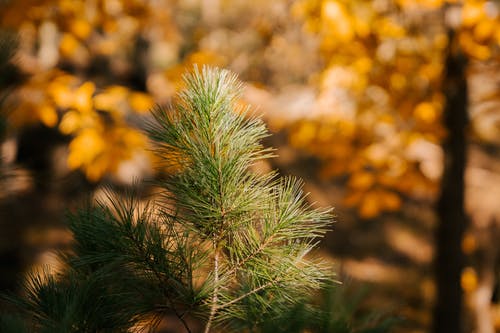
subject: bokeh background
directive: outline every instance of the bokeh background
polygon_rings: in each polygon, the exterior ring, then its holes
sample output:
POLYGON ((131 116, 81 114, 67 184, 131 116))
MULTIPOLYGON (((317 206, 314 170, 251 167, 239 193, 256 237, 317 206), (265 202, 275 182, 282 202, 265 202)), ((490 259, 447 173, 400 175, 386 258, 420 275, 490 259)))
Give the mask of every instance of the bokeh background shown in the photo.
POLYGON ((225 67, 237 73, 246 86, 240 102, 250 104, 264 117, 272 134, 265 143, 277 148, 277 158, 254 165, 257 171, 275 170, 304 178, 310 200, 321 206, 335 206, 336 224, 321 245, 323 255, 336 263, 338 278, 348 286, 369 286, 362 306, 401 319, 394 332, 430 332, 434 306, 442 296, 435 276, 443 274, 434 262, 444 245, 460 267, 458 274, 446 275, 448 285, 456 284, 463 295, 463 323, 465 332, 500 333, 499 279, 500 275, 500 30, 500 0, 251 0, 4 0, 0 2, 0 93, 1 125, 0 230, 0 290, 15 290, 24 273, 54 262, 54 251, 70 247, 72 237, 63 224, 65 212, 110 185, 119 190, 137 186, 146 198, 155 194, 150 180, 168 171, 157 165, 142 128, 150 116, 148 110, 155 104, 167 105, 182 86, 182 74, 195 64, 225 67), (463 187, 459 173, 450 181, 441 181, 450 164, 466 167, 463 187), (464 131, 465 141, 449 139, 464 131), (435 231, 446 225, 444 239, 435 231))

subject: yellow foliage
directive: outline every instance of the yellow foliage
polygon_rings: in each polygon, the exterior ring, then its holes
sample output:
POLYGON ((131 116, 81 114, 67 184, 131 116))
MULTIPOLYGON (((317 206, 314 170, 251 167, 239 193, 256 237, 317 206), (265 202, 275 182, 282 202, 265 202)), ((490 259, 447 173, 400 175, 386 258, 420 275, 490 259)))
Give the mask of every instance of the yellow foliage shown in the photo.
POLYGON ((473 33, 474 37, 477 41, 482 42, 486 41, 494 35, 496 29, 500 27, 499 23, 495 24, 495 22, 491 20, 486 19, 478 22, 473 29, 473 33))
POLYGON ((70 57, 74 55, 78 49, 80 47, 81 47, 80 43, 73 35, 68 33, 64 33, 61 39, 60 44, 60 51, 62 55, 66 57, 70 57))
POLYGON ((61 120, 59 127, 60 131, 64 134, 73 134, 77 132, 82 129, 89 128, 94 128, 101 129, 103 125, 97 114, 93 112, 91 113, 82 113, 75 110, 68 110, 64 115, 61 120))
POLYGON ((290 141, 292 145, 299 148, 307 146, 315 138, 316 132, 316 126, 311 122, 304 122, 299 125, 299 127, 292 132, 290 137, 290 141))
POLYGON ((350 178, 348 184, 349 187, 356 190, 366 190, 372 187, 375 181, 375 177, 374 177, 373 173, 367 172, 361 171, 363 172, 354 173, 350 178))
POLYGON ((441 50, 445 49, 448 45, 448 36, 444 33, 439 33, 435 35, 433 39, 433 44, 437 49, 441 49, 441 50))
MULTIPOLYGON (((381 212, 386 211, 394 211, 398 210, 401 206, 402 202, 400 196, 396 193, 384 190, 378 189, 374 189, 367 192, 359 199, 355 198, 359 201, 357 203, 359 206, 359 213, 361 217, 369 219, 378 216, 381 212)), ((356 202, 352 199, 350 199, 354 203, 356 202)))
POLYGON ((70 107, 74 107, 77 110, 81 112, 89 112, 93 110, 93 101, 92 96, 95 91, 96 87, 95 87, 94 83, 87 81, 74 91, 73 96, 73 101, 70 107))
MULTIPOLYGON (((426 6, 430 8, 436 9, 443 5, 446 1, 447 2, 446 0, 419 0, 420 3, 424 6, 426 6)), ((448 1, 449 2, 449 0, 448 1)))
POLYGON ((462 290, 463 288, 464 292, 468 293, 472 292, 477 289, 478 283, 478 279, 476 271, 471 267, 466 267, 462 272, 461 277, 461 281, 460 279, 462 290))
POLYGON ((153 99, 147 94, 139 92, 132 92, 129 96, 129 101, 131 108, 137 112, 142 113, 148 112, 152 107, 153 107, 154 103, 153 99))
POLYGON ((146 142, 145 136, 136 130, 130 128, 118 126, 103 129, 103 130, 93 127, 82 129, 71 142, 69 147, 70 151, 68 159, 68 166, 72 169, 82 168, 90 181, 96 181, 103 177, 105 173, 113 173, 117 171, 119 165, 123 162, 131 158, 134 152, 141 151, 144 149, 146 142))
POLYGON ((397 90, 402 90, 406 87, 407 83, 407 79, 402 73, 396 72, 390 75, 390 84, 392 89, 397 90))
POLYGON ((50 105, 46 104, 44 105, 40 105, 37 109, 37 111, 39 115, 40 121, 45 125, 49 127, 53 127, 57 124, 58 120, 58 116, 56 111, 54 107, 50 105))
POLYGON ((88 38, 92 31, 92 27, 89 22, 82 18, 76 18, 71 21, 69 30, 77 37, 82 40, 88 38))
POLYGON ((78 112, 74 111, 68 111, 62 118, 60 123, 59 126, 60 131, 64 134, 71 134, 77 131, 81 126, 81 116, 78 112))
POLYGON ((362 73, 367 73, 371 70, 373 66, 373 62, 370 58, 366 57, 361 57, 357 59, 356 59, 353 65, 353 66, 357 72, 362 73))
POLYGON ((386 38, 403 38, 406 34, 405 28, 390 18, 385 17, 381 17, 378 21, 376 26, 373 27, 378 34, 386 38))
MULTIPOLYGON (((136 92, 108 81, 113 76, 103 76, 90 71, 90 60, 105 56, 110 57, 110 71, 119 75, 124 74, 128 69, 125 63, 137 38, 146 31, 155 38, 159 36, 172 45, 175 53, 180 40, 177 29, 171 17, 171 6, 165 6, 170 0, 160 5, 154 2, 133 0, 94 1, 74 0, 19 0, 3 4, 0 13, 0 27, 8 26, 21 31, 23 57, 27 58, 28 72, 35 74, 18 90, 13 99, 16 107, 8 121, 18 127, 38 122, 50 127, 55 127, 63 134, 73 136, 69 146, 68 166, 73 169, 80 169, 94 182, 106 174, 117 172, 119 165, 145 149, 147 138, 127 124, 127 116, 130 112, 145 113, 153 104, 153 98, 146 92, 136 92), (49 51, 54 60, 43 67, 37 63, 44 54, 32 52, 38 48, 49 51), (75 73, 70 74, 54 69, 62 63, 75 73), (43 22, 51 22, 54 29, 48 32, 43 29, 43 22), (98 88, 95 82, 100 86, 112 83, 108 87, 98 88)), ((203 55, 199 54, 189 59, 202 63, 203 55)))
POLYGON ((77 79, 70 75, 62 75, 58 75, 50 81, 47 87, 47 91, 48 95, 52 98, 57 106, 61 108, 67 108, 72 105, 73 93, 70 88, 77 83, 77 79))
POLYGON ((482 19, 484 15, 483 7, 485 3, 482 1, 466 1, 462 8, 462 23, 465 27, 469 27, 474 25, 478 23, 482 19))
POLYGON ((69 146, 70 151, 68 159, 68 165, 72 170, 83 166, 84 167, 91 168, 93 163, 98 156, 104 152, 106 146, 106 142, 96 128, 87 128, 80 131, 78 135, 72 140, 69 146))
POLYGON ((139 132, 125 125, 123 115, 131 108, 141 113, 152 104, 152 99, 147 94, 136 92, 129 93, 127 88, 119 86, 112 86, 105 89, 103 93, 93 96, 97 86, 89 80, 78 85, 78 79, 70 75, 55 72, 40 77, 36 76, 25 86, 21 90, 22 96, 28 96, 12 114, 10 121, 17 126, 21 126, 39 121, 50 127, 58 126, 61 133, 74 136, 69 145, 68 166, 72 169, 81 169, 91 181, 97 181, 106 174, 116 172, 120 163, 130 159, 134 152, 145 150, 146 138, 139 132), (113 123, 99 115, 97 108, 102 111, 113 112, 113 123), (43 85, 46 79, 51 80, 47 87, 43 85), (58 125, 58 112, 62 113, 61 120, 58 125))
POLYGON ((480 60, 484 60, 488 59, 491 55, 491 51, 489 47, 482 45, 475 41, 473 36, 471 32, 467 31, 460 32, 459 39, 460 45, 467 54, 472 57, 480 60))
POLYGON ((347 42, 351 40, 354 36, 354 31, 351 20, 347 13, 343 4, 338 1, 334 0, 327 0, 323 2, 321 12, 321 17, 325 25, 323 29, 329 33, 334 36, 341 42, 347 42))
POLYGON ((428 8, 435 9, 441 6, 446 2, 453 2, 456 0, 397 0, 397 3, 402 6, 408 8, 419 6, 422 6, 428 8))
POLYGON ((435 81, 439 79, 442 74, 442 70, 443 70, 442 64, 436 63, 431 63, 424 65, 422 65, 418 73, 427 79, 431 81, 435 81))
POLYGON ((12 113, 8 115, 9 124, 15 128, 19 128, 26 125, 30 125, 41 121, 39 112, 38 111, 38 106, 31 103, 23 103, 17 107, 12 113))
POLYGON ((22 86, 11 98, 15 101, 12 104, 16 106, 13 111, 9 116, 9 122, 15 127, 20 127, 38 122, 42 123, 48 127, 53 127, 57 125, 59 117, 58 112, 49 92, 45 89, 46 80, 52 80, 56 73, 49 72, 43 74, 35 75, 22 86))
MULTIPOLYGON (((326 165, 321 170, 322 177, 349 176, 346 204, 357 207, 362 217, 373 217, 385 211, 398 210, 402 204, 400 193, 417 197, 433 197, 437 192, 438 184, 425 171, 419 161, 409 159, 407 153, 411 143, 412 133, 417 133, 432 142, 437 142, 445 136, 440 119, 444 101, 441 91, 446 52, 449 45, 447 29, 440 14, 445 4, 453 1, 437 0, 397 0, 395 5, 386 5, 360 0, 345 1, 337 0, 301 0, 293 6, 293 14, 304 19, 304 24, 318 34, 326 66, 319 76, 318 109, 329 113, 331 131, 324 130, 325 123, 320 119, 305 121, 291 130, 290 141, 294 146, 304 149, 322 159, 326 165), (341 133, 344 126, 351 129, 348 133, 341 133)), ((485 1, 455 1, 457 7, 462 5, 462 24, 456 31, 461 47, 469 56, 484 60, 490 58, 496 52, 492 40, 500 37, 500 20, 494 10, 486 9, 485 1)))
POLYGON ((368 219, 378 216, 382 209, 381 204, 380 206, 380 201, 376 193, 372 192, 368 192, 361 201, 359 209, 359 213, 361 217, 368 219))
POLYGON ((126 100, 128 93, 128 89, 124 87, 120 86, 111 86, 106 88, 103 92, 95 95, 94 98, 94 107, 98 110, 113 112, 113 111, 117 111, 121 108, 123 108, 123 104, 126 100))
POLYGON ((432 104, 428 102, 423 102, 421 103, 420 103, 416 106, 414 111, 414 115, 416 119, 427 123, 431 123, 437 120, 437 111, 433 105, 434 104, 432 104))

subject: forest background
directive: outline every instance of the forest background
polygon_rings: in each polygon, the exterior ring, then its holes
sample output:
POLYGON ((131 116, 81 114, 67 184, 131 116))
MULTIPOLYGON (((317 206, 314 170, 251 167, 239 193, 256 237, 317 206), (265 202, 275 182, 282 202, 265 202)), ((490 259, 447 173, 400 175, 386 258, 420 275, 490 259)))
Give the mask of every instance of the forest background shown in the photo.
POLYGON ((440 309, 465 307, 463 323, 443 323, 462 326, 464 330, 485 333, 500 331, 499 277, 500 197, 500 1, 381 0, 311 0, 289 1, 160 0, 140 1, 110 0, 38 0, 0 1, 0 25, 2 29, 2 52, 14 41, 18 46, 11 64, 1 64, 2 160, 0 239, 0 289, 14 290, 20 273, 53 262, 53 250, 68 247, 72 237, 62 223, 63 213, 89 195, 100 196, 103 184, 123 189, 136 185, 147 197, 155 189, 139 180, 156 178, 170 171, 158 167, 142 129, 149 118, 148 110, 155 104, 168 104, 182 83, 181 74, 196 64, 207 64, 231 69, 246 83, 243 101, 257 107, 273 133, 266 144, 277 147, 277 158, 254 166, 258 172, 277 168, 281 173, 303 176, 310 199, 320 206, 336 206, 337 223, 322 244, 323 252, 336 263, 340 280, 372 285, 363 306, 404 318, 396 331, 411 332, 439 331, 440 309))

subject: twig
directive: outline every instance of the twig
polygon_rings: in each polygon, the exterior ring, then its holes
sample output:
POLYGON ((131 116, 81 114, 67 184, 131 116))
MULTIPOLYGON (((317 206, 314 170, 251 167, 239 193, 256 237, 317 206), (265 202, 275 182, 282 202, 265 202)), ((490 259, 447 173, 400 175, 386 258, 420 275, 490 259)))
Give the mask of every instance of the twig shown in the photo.
POLYGON ((214 290, 212 298, 212 302, 209 319, 208 319, 204 332, 207 333, 210 331, 211 325, 215 316, 217 309, 218 311, 217 301, 218 303, 219 283, 219 252, 217 248, 217 244, 214 242, 215 251, 214 258, 214 290))
POLYGON ((276 278, 272 280, 238 297, 226 303, 219 305, 216 310, 219 310, 238 302, 243 299, 264 289, 278 282, 279 278, 276 278))

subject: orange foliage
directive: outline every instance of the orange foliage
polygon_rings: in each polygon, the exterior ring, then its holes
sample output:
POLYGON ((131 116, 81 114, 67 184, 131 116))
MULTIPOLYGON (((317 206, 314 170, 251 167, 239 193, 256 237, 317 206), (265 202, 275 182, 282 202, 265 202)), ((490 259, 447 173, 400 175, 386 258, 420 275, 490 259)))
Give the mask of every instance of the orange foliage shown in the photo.
POLYGON ((130 159, 134 154, 144 151, 146 146, 146 138, 142 133, 126 124, 124 117, 128 112, 135 112, 142 113, 153 105, 152 97, 144 93, 131 91, 127 88, 122 86, 113 86, 103 89, 101 93, 96 94, 96 87, 93 82, 87 81, 80 84, 80 80, 76 77, 62 72, 54 71, 34 76, 13 98, 19 98, 18 107, 14 109, 10 118, 12 125, 19 127, 38 122, 50 127, 58 126, 61 133, 74 136, 69 146, 68 166, 72 169, 82 169, 90 181, 96 181, 102 178, 106 173, 115 173, 121 163, 130 159))
MULTIPOLYGON (((218 2, 219 10, 205 13, 197 2, 168 0, 163 2, 131 0, 17 0, 1 6, 0 26, 17 29, 22 37, 21 50, 24 69, 34 75, 19 92, 27 96, 12 115, 12 122, 17 126, 38 121, 76 138, 91 129, 107 145, 114 145, 116 134, 103 137, 113 126, 134 130, 128 119, 142 116, 156 101, 167 103, 181 83, 180 74, 194 63, 224 66, 240 72, 245 79, 258 81, 257 85, 265 88, 278 83, 315 83, 318 91, 311 113, 320 115, 299 121, 290 128, 290 143, 317 156, 325 162, 320 174, 325 178, 344 176, 351 191, 391 193, 382 200, 357 200, 355 206, 366 212, 380 212, 397 209, 402 202, 392 197, 397 194, 426 198, 436 194, 440 157, 438 145, 444 134, 440 124, 444 97, 441 91, 444 55, 449 43, 443 17, 455 25, 461 47, 471 57, 479 60, 498 57, 500 34, 499 5, 490 1, 399 0, 391 1, 347 0, 299 0, 292 3, 278 1, 272 6, 265 0, 249 3, 245 1, 218 2), (317 36, 324 67, 319 73, 313 73, 318 67, 303 50, 303 42, 317 36), (289 24, 297 18, 303 21, 303 30, 290 28, 289 24), (137 87, 137 72, 142 76, 138 91, 130 87, 137 87), (186 8, 182 16, 176 12, 180 7, 186 8), (360 182, 370 174, 370 181, 360 182), (241 29, 243 21, 247 29, 241 29)), ((85 171, 89 155, 82 154, 81 161, 68 163, 85 171)), ((101 162, 105 171, 91 173, 103 175, 117 167, 101 162)), ((84 145, 75 144, 69 148, 73 152, 84 145)), ((116 154, 122 159, 131 154, 116 154)), ((131 150, 139 147, 129 144, 131 150)))
MULTIPOLYGON (((164 50, 170 48, 176 50, 179 39, 177 29, 170 16, 170 7, 151 2, 116 0, 77 1, 59 0, 21 0, 1 4, 0 17, 0 27, 18 30, 21 38, 20 65, 33 76, 11 98, 15 107, 8 120, 13 126, 20 127, 40 122, 46 126, 56 128, 62 133, 73 137, 69 145, 68 166, 72 169, 81 169, 91 181, 97 181, 107 174, 115 174, 122 163, 127 162, 140 152, 145 151, 146 137, 128 121, 131 114, 142 115, 154 105, 155 96, 147 91, 135 91, 128 86, 112 82, 115 76, 120 83, 134 70, 135 65, 130 57, 135 41, 147 32, 158 35, 164 40, 164 50), (92 73, 93 62, 100 57, 109 58, 109 69, 104 68, 104 73, 92 73)), ((162 71, 162 64, 148 62, 154 71, 159 67, 162 71)))
MULTIPOLYGON (((291 13, 303 19, 305 29, 319 35, 321 39, 320 49, 327 64, 320 77, 318 98, 315 108, 321 117, 298 122, 290 131, 290 141, 295 147, 306 150, 325 161, 321 175, 327 178, 348 175, 347 185, 351 192, 345 200, 348 205, 358 207, 360 215, 367 218, 376 216, 382 212, 399 209, 402 201, 397 193, 424 198, 435 196, 440 172, 441 155, 438 144, 445 134, 440 124, 444 98, 441 92, 445 51, 448 44, 446 25, 442 20, 445 0, 405 0, 375 3, 367 0, 303 0, 295 3, 291 13)), ((467 0, 462 3, 456 1, 450 2, 446 16, 452 19, 459 9, 457 32, 460 45, 467 55, 481 61, 498 55, 500 25, 498 5, 487 1, 467 0)))

